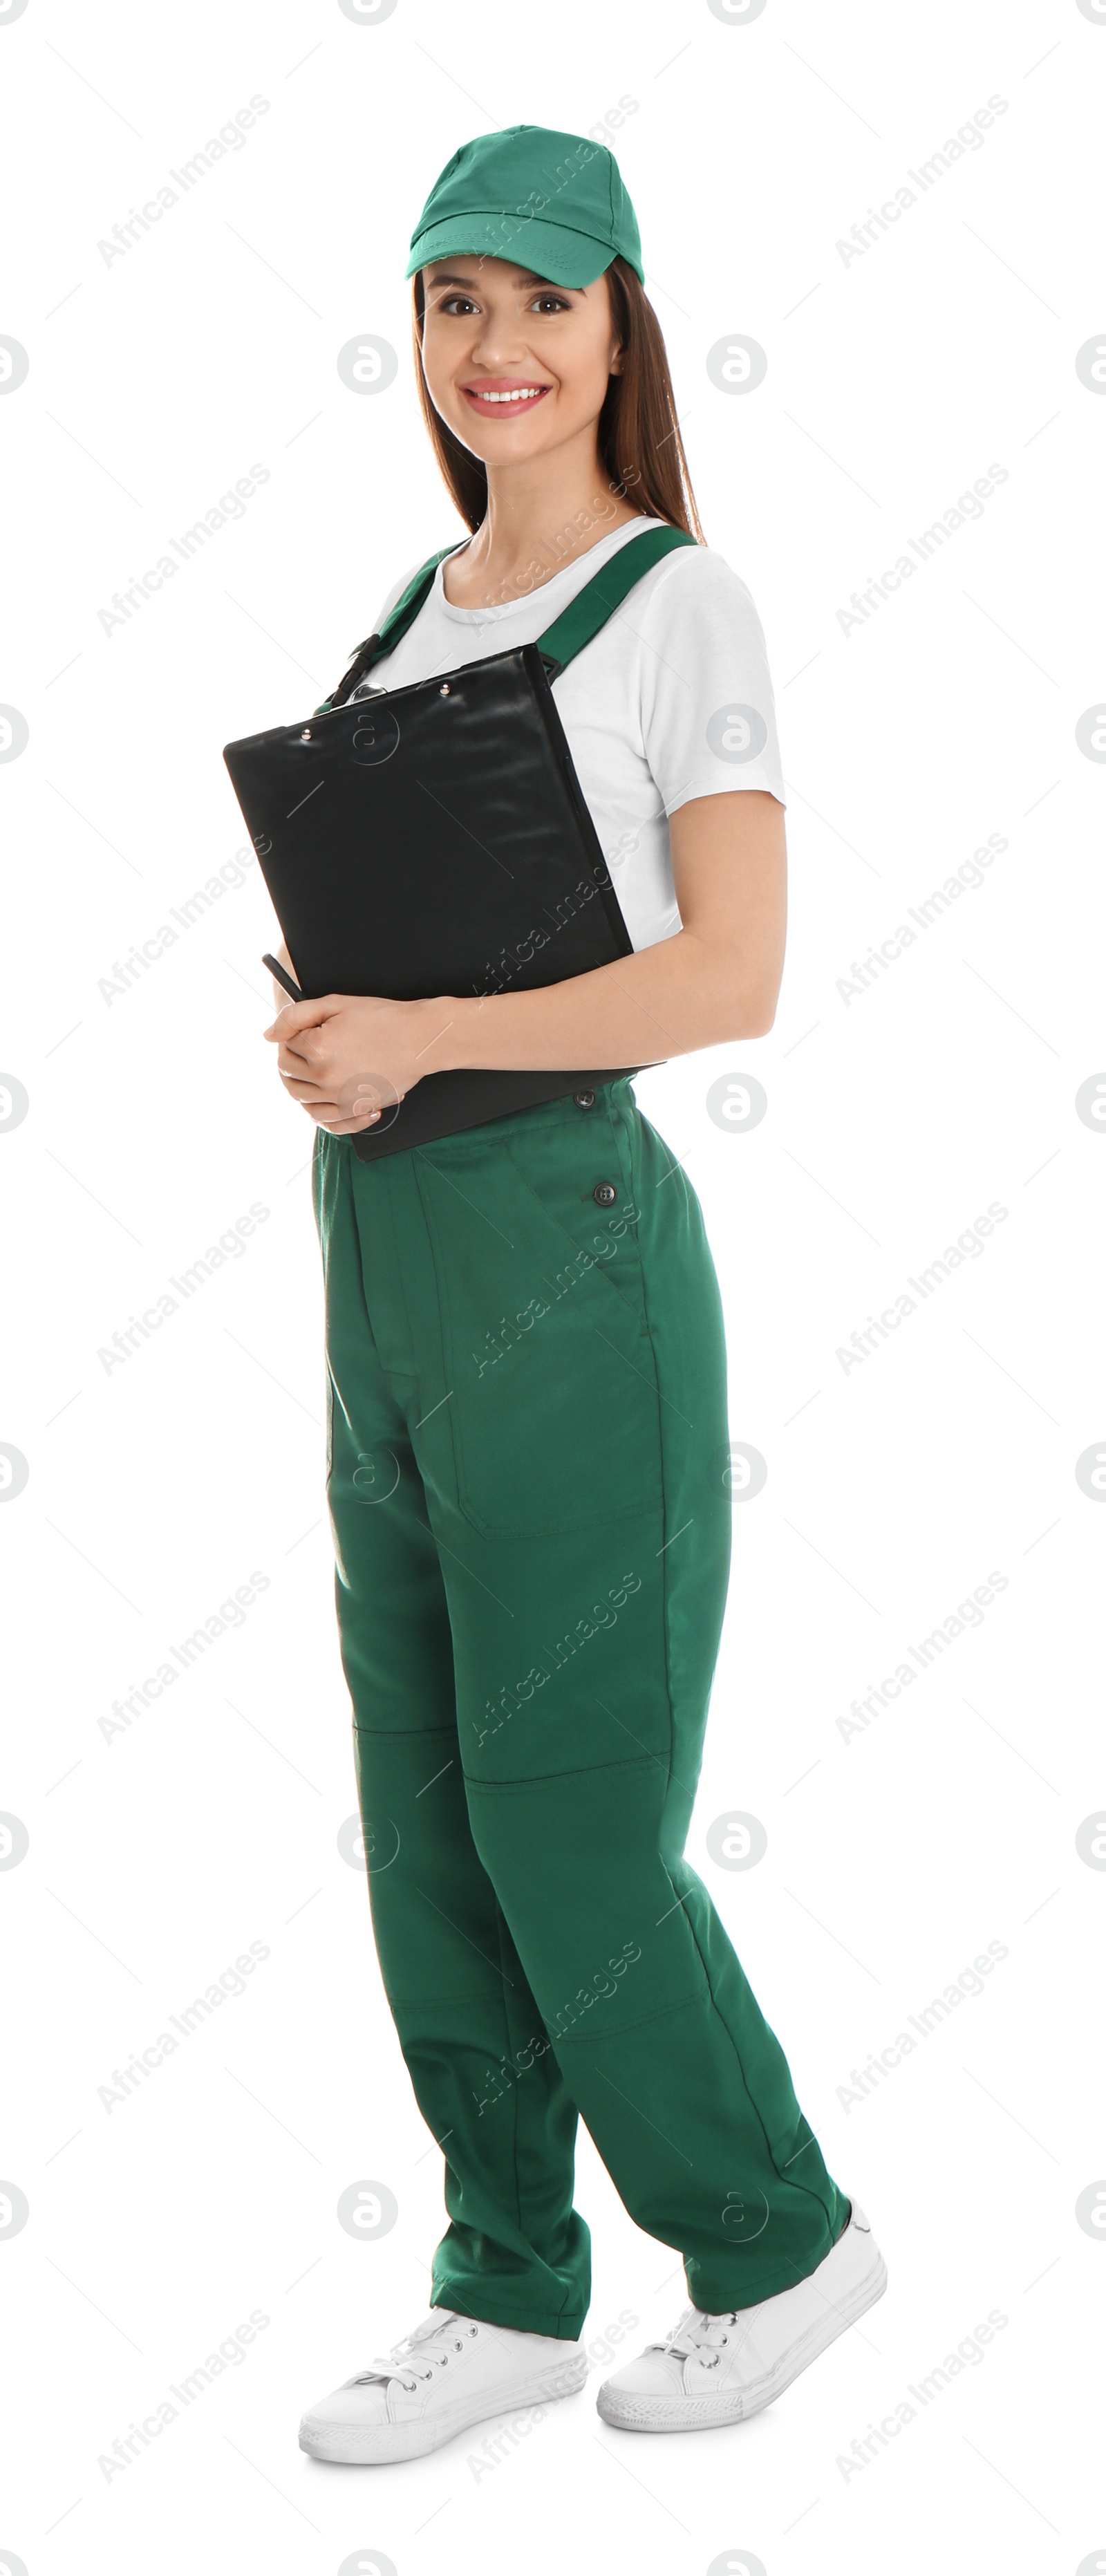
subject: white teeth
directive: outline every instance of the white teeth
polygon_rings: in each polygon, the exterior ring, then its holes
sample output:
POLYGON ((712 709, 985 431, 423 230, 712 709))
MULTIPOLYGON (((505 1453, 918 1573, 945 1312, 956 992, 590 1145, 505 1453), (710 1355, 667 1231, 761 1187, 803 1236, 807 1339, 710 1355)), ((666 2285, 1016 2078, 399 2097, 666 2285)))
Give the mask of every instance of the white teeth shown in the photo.
POLYGON ((481 400, 502 403, 512 402, 533 397, 545 389, 534 386, 514 389, 508 392, 485 391, 478 388, 470 388, 481 400))

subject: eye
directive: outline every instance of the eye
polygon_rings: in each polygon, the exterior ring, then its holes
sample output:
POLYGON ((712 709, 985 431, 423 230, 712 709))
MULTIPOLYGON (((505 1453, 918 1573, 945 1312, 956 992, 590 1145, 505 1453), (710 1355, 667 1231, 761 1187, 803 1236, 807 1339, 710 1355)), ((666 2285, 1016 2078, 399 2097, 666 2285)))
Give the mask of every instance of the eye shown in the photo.
MULTIPOLYGON (((470 312, 476 310, 476 299, 455 289, 447 295, 438 299, 435 308, 440 314, 456 315, 463 307, 470 312)), ((570 299, 551 290, 539 290, 531 300, 531 308, 546 312, 560 312, 572 309, 570 299)))

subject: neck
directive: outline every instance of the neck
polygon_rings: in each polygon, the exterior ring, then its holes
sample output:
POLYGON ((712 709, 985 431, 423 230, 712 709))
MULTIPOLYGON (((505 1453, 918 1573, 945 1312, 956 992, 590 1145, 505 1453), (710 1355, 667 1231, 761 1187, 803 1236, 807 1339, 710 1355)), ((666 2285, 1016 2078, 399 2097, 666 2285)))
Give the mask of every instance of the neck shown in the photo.
POLYGON ((525 593, 618 526, 642 514, 631 498, 613 489, 593 437, 587 442, 571 441, 552 455, 488 469, 488 506, 483 522, 450 568, 464 580, 466 591, 477 586, 482 602, 525 593))

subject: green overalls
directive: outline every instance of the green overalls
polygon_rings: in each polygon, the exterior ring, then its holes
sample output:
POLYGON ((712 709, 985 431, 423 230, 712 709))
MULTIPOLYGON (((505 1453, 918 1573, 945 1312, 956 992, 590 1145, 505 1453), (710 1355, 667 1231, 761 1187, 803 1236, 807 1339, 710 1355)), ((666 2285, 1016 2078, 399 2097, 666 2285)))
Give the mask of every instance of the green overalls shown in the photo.
POLYGON ((312 1190, 325 1276, 328 1498, 336 1553, 336 1601, 380 1969, 418 2104, 444 2155, 448 2227, 434 2258, 431 2302, 495 2323, 575 2340, 590 2304, 590 2231, 572 2205, 574 2136, 581 2115, 634 2223, 682 2254, 690 2300, 714 2312, 751 2305, 814 2271, 843 2229, 849 2209, 797 2104, 787 2067, 702 1882, 683 1858, 726 1599, 731 1540, 725 1339, 719 1289, 698 1199, 623 1077, 426 1145, 363 1162, 351 1137, 316 1131, 312 1190))

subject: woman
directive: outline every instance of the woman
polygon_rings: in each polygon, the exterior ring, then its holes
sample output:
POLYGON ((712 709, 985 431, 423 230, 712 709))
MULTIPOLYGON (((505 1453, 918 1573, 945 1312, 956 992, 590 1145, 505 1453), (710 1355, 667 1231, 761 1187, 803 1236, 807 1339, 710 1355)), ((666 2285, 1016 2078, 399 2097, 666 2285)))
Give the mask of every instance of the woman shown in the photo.
POLYGON ((480 2418, 570 2392, 585 2380, 590 2233, 572 2204, 574 2133, 581 2114, 632 2218, 682 2255, 692 2306, 669 2337, 607 2379, 597 2401, 607 2422, 631 2430, 686 2430, 739 2420, 767 2402, 881 2294, 887 2275, 865 2220, 832 2180, 706 1888, 683 1858, 724 1611, 730 1552, 725 1351, 719 1291, 697 1198, 622 1075, 420 1148, 361 1160, 352 1140, 430 1071, 459 1067, 624 1068, 767 1032, 782 972, 786 889, 782 784, 762 632, 747 589, 705 542, 694 510, 660 331, 645 294, 637 223, 611 153, 580 138, 523 125, 464 145, 435 184, 412 240, 417 381, 438 463, 471 536, 444 557, 422 609, 366 685, 397 688, 534 639, 642 527, 674 525, 696 539, 654 564, 553 690, 634 946, 632 956, 543 988, 405 1002, 337 995, 280 1008, 269 1030, 285 1085, 316 1123, 314 1202, 326 1279, 329 1480, 338 1609, 380 1968, 421 2112, 444 2151, 448 2228, 434 2259, 430 2312, 390 2353, 309 2409, 299 2439, 322 2460, 381 2462, 429 2451, 480 2418))

